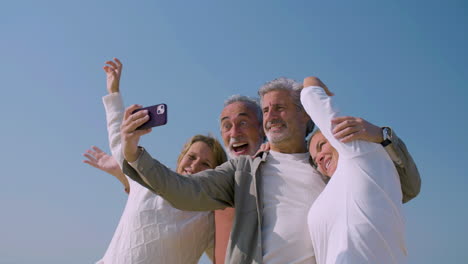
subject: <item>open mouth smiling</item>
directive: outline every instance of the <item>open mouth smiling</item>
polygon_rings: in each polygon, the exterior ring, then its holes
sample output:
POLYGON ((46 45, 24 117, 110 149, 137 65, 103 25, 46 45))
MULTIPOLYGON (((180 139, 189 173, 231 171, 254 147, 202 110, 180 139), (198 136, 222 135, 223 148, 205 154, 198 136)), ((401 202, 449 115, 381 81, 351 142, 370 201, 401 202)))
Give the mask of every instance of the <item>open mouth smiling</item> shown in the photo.
POLYGON ((242 153, 247 152, 249 145, 248 143, 235 143, 231 145, 231 149, 236 153, 242 153))

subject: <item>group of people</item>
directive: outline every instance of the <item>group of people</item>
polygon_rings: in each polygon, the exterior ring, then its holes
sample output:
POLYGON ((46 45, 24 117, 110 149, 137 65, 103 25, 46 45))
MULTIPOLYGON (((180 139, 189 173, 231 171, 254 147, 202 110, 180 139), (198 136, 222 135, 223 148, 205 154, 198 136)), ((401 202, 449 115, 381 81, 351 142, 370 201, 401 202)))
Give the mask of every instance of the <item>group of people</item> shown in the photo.
POLYGON ((221 144, 211 136, 196 135, 188 140, 177 161, 175 172, 153 158, 138 144, 140 137, 152 131, 136 129, 150 119, 147 111, 135 111, 143 106, 133 105, 124 109, 119 86, 122 64, 118 59, 106 62, 107 85, 108 95, 103 97, 106 113, 111 156, 96 147, 87 151, 85 162, 111 174, 121 181, 128 195, 128 200, 119 224, 105 255, 98 263, 197 263, 204 251, 216 263, 404 263, 407 257, 402 203, 408 202, 419 193, 421 181, 417 168, 403 142, 390 127, 378 127, 361 118, 341 115, 335 107, 328 87, 317 77, 307 77, 302 84, 286 78, 278 78, 263 85, 258 92, 261 102, 246 96, 234 95, 226 100, 220 115, 220 131, 229 161, 221 144), (306 141, 316 124, 318 128, 306 141))

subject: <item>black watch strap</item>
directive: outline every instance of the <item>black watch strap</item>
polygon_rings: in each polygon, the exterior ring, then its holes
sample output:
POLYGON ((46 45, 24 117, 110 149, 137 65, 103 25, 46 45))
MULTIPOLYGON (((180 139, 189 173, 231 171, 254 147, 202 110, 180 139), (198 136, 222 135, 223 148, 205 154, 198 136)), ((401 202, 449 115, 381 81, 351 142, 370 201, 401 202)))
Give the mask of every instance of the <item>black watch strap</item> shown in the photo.
POLYGON ((383 137, 384 140, 380 143, 383 147, 385 147, 393 142, 391 140, 392 135, 391 130, 389 127, 382 127, 382 131, 383 137))

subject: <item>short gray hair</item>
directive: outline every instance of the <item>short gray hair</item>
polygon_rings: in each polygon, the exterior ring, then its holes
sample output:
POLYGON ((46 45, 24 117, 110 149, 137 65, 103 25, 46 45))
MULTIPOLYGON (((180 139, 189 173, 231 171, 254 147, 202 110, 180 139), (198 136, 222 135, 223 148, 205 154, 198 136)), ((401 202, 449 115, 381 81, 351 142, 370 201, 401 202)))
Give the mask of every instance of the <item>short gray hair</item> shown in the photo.
MULTIPOLYGON (((300 111, 305 111, 300 100, 300 94, 303 87, 301 83, 296 82, 295 80, 284 77, 280 77, 264 84, 259 90, 258 93, 260 97, 261 103, 264 95, 272 91, 283 90, 288 91, 292 99, 294 104, 297 106, 300 111)), ((315 125, 310 118, 306 126, 306 136, 314 130, 315 125)))
POLYGON ((258 99, 247 96, 241 95, 233 95, 226 99, 224 103, 224 107, 236 102, 240 102, 250 106, 256 115, 260 125, 262 128, 263 120, 263 115, 261 107, 258 99))

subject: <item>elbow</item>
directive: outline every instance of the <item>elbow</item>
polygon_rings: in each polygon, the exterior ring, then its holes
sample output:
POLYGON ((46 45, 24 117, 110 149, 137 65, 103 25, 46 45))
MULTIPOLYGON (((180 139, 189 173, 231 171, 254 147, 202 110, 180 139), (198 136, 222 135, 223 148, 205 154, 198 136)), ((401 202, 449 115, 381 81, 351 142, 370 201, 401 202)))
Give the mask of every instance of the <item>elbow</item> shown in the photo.
POLYGON ((419 195, 421 190, 421 179, 418 173, 418 176, 413 183, 412 183, 410 188, 403 188, 403 197, 402 202, 405 203, 409 202, 411 200, 419 195))

